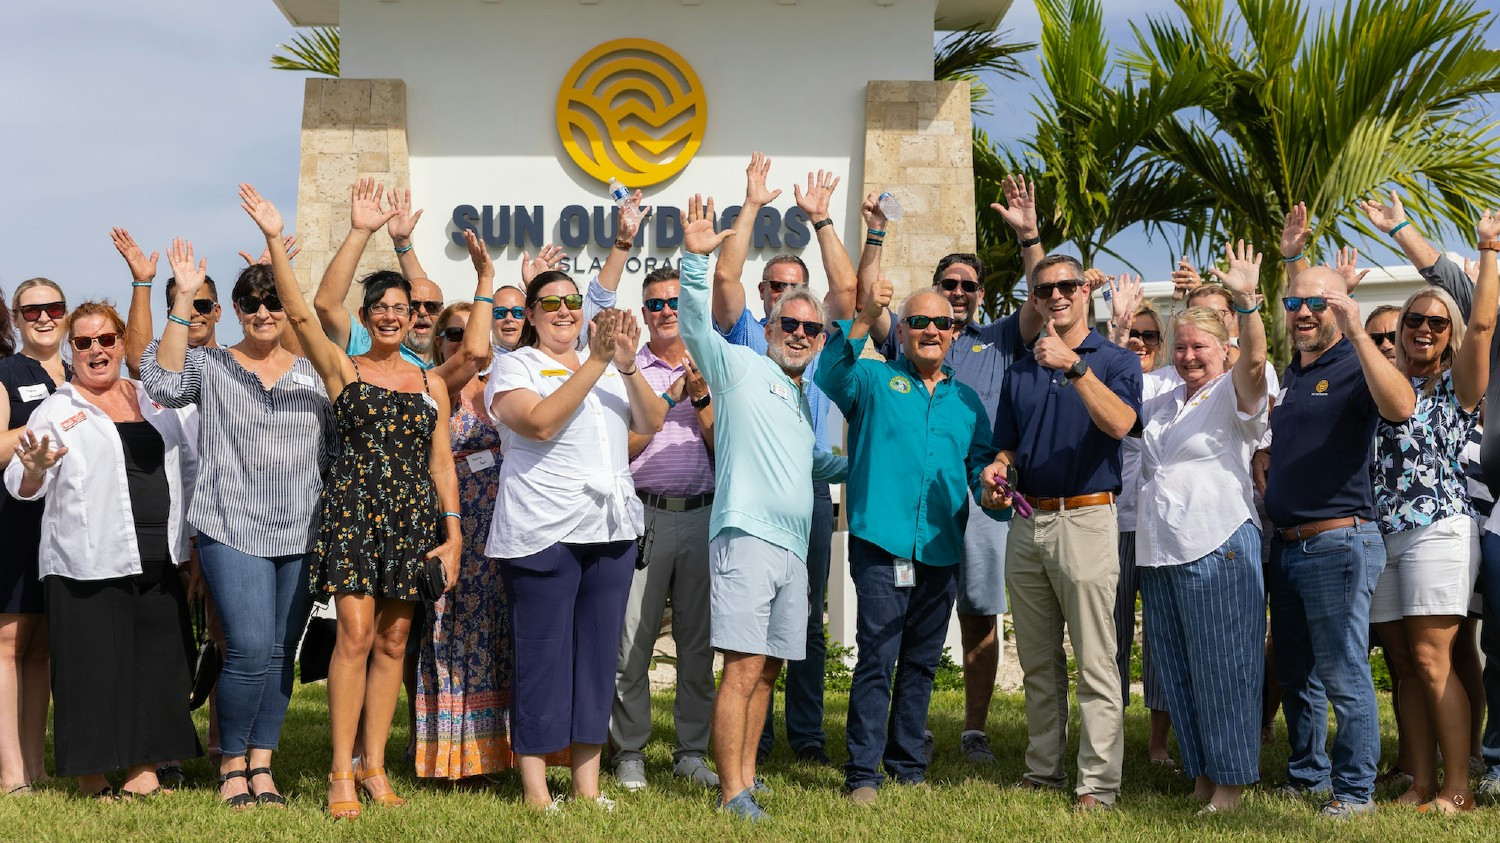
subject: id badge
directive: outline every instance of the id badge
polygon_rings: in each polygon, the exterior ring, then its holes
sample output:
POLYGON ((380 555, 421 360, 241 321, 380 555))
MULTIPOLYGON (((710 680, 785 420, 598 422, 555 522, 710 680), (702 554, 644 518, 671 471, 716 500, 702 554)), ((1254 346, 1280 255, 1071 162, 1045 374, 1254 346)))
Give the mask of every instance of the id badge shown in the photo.
POLYGON ((909 588, 915 586, 915 573, 913 560, 907 559, 895 559, 894 564, 894 571, 895 587, 900 588, 909 588))

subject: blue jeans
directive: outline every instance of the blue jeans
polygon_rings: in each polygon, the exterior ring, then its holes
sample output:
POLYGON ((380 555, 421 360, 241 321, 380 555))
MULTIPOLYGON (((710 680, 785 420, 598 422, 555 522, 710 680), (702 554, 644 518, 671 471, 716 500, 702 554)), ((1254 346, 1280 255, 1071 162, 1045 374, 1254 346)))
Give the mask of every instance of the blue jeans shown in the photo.
POLYGON ((1488 713, 1482 739, 1482 755, 1486 768, 1485 777, 1500 779, 1500 537, 1487 531, 1481 531, 1482 558, 1478 586, 1483 597, 1484 607, 1480 646, 1485 658, 1483 681, 1488 713))
POLYGON ((881 785, 881 764, 898 783, 913 783, 925 780, 924 732, 935 673, 942 651, 957 592, 958 565, 941 566, 915 565, 915 586, 896 587, 893 556, 877 546, 851 535, 849 565, 858 603, 856 642, 858 655, 850 689, 846 739, 849 758, 845 768, 847 789, 881 785))
POLYGON ((309 567, 305 554, 265 558, 249 555, 200 533, 198 540, 200 566, 224 630, 226 645, 224 664, 218 683, 217 711, 220 733, 220 751, 225 758, 245 755, 248 749, 276 749, 293 687, 294 659, 313 601, 308 587, 309 567))
POLYGON ((1283 698, 1290 748, 1288 781, 1315 792, 1331 789, 1335 798, 1350 803, 1370 802, 1380 751, 1380 741, 1376 699, 1368 664, 1368 628, 1371 595, 1386 561, 1384 543, 1374 522, 1355 527, 1331 530, 1301 541, 1274 540, 1269 584, 1274 663, 1283 698), (1331 764, 1325 747, 1327 727, 1326 709, 1318 702, 1315 684, 1309 685, 1315 669, 1337 721, 1331 764))
MULTIPOLYGON (((787 662, 785 673, 785 714, 788 744, 795 750, 826 747, 826 735, 823 724, 826 648, 824 621, 834 518, 828 484, 814 483, 814 507, 806 561, 809 585, 809 609, 805 659, 787 662)), ((758 748, 761 755, 771 752, 775 737, 773 718, 776 698, 773 690, 758 748)))

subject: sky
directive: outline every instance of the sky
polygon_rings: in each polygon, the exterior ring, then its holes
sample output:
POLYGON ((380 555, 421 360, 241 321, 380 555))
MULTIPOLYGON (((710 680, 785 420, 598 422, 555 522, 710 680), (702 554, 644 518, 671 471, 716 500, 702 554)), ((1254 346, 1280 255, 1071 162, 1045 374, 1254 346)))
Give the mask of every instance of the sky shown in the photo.
MULTIPOLYGON (((127 301, 130 277, 108 237, 111 226, 126 227, 147 252, 163 252, 158 278, 170 276, 164 255, 173 236, 191 237, 214 278, 227 283, 243 264, 237 251, 259 252, 264 242, 238 205, 236 183, 250 181, 291 219, 294 215, 304 74, 270 70, 269 57, 294 31, 270 0, 205 3, 200 0, 153 0, 149 3, 121 3, 116 0, 70 0, 64 3, 9 2, 0 11, 0 24, 10 36, 0 56, 0 112, 8 116, 0 142, 6 173, 0 185, 0 287, 7 291, 26 278, 43 275, 61 283, 75 301, 99 296, 127 301)), ((995 139, 1014 141, 1030 131, 1038 61, 1034 53, 1022 58, 1033 78, 1017 82, 991 80, 993 118, 977 118, 995 139)), ((1171 0, 1106 0, 1106 28, 1116 49, 1134 42, 1130 24, 1174 10, 1171 0)), ((1176 244, 1129 231, 1111 244, 1140 266, 1167 270, 1176 244)), ((1001 25, 1017 41, 1037 41, 1041 24, 1032 1, 1016 0, 1001 25)), ((156 289, 158 330, 166 312, 160 286, 156 289)), ((1500 46, 1499 25, 1490 31, 1491 45, 1500 46)), ((1500 0, 1484 0, 1478 5, 1493 12, 1500 0)), ((1331 0, 1313 0, 1314 8, 1335 5, 1331 0)))

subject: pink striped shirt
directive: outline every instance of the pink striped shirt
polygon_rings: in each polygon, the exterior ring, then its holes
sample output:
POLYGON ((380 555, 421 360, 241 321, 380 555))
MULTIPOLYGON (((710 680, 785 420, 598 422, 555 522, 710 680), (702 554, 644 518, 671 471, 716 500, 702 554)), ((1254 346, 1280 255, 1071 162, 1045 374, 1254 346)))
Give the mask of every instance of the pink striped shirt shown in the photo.
MULTIPOLYGON (((712 457, 704 443, 697 410, 686 399, 668 411, 663 427, 630 464, 637 490, 669 497, 690 497, 714 491, 715 473, 712 457)), ((654 355, 647 344, 642 347, 635 358, 637 366, 655 391, 664 392, 685 370, 685 366, 674 367, 654 355)))

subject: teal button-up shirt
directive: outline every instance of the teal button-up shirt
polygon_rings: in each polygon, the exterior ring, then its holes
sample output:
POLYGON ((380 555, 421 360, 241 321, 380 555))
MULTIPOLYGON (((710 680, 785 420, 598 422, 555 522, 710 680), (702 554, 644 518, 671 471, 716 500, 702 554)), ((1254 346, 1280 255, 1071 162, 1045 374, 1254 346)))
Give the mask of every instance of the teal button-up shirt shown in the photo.
MULTIPOLYGON (((920 375, 904 356, 892 361, 858 358, 867 340, 850 341, 847 336, 851 321, 840 321, 825 342, 815 379, 848 420, 849 532, 900 558, 909 558, 929 566, 955 565, 962 559, 969 493, 981 497, 980 474, 995 458, 989 415, 976 390, 954 379, 951 367, 943 365, 944 378, 930 394, 920 375)), ((993 519, 1008 520, 1011 511, 987 512, 993 519)))

